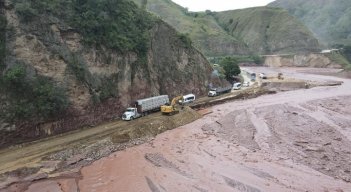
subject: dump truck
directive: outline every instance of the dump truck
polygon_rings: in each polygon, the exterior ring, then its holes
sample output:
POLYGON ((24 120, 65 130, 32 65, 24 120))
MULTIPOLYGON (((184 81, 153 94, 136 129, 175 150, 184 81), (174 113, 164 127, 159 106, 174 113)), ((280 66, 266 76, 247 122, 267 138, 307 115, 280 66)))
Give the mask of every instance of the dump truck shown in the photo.
POLYGON ((162 95, 158 96, 142 99, 136 101, 134 107, 130 107, 126 109, 122 116, 122 119, 127 121, 135 119, 146 115, 150 113, 150 112, 159 111, 161 106, 166 104, 169 103, 169 99, 168 95, 162 95))
POLYGON ((208 92, 208 96, 211 97, 217 96, 224 93, 229 93, 231 91, 232 87, 231 85, 229 86, 223 87, 213 88, 208 92))

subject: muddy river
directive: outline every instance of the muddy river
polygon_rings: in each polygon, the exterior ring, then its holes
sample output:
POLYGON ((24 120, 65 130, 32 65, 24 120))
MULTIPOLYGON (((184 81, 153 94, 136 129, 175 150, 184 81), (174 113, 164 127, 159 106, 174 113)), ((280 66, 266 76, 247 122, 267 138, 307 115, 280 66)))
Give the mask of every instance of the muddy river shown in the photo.
POLYGON ((319 81, 343 81, 342 86, 328 86, 284 92, 263 96, 253 99, 235 101, 213 106, 211 113, 194 122, 170 131, 161 134, 151 141, 122 151, 116 152, 81 169, 79 177, 65 178, 60 178, 35 182, 28 187, 27 192, 74 192, 78 191, 83 192, 141 192, 188 191, 211 192, 242 191, 246 192, 281 191, 351 192, 351 80, 343 79, 331 76, 323 76, 309 73, 319 71, 316 69, 252 68, 252 70, 273 74, 280 72, 287 76, 308 80, 319 81))

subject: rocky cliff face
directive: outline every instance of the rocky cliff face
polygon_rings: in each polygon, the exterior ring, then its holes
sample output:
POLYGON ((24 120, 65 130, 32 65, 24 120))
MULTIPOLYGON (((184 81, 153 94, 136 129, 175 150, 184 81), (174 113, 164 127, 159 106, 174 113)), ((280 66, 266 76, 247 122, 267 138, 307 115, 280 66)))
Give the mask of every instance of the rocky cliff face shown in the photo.
MULTIPOLYGON (((181 94, 193 93, 198 96, 206 93, 207 85, 211 82, 219 82, 217 78, 211 78, 212 69, 208 62, 202 54, 192 47, 189 41, 167 24, 157 19, 148 31, 147 51, 143 54, 136 51, 120 51, 103 46, 87 46, 83 41, 86 37, 73 27, 56 15, 52 14, 37 14, 35 20, 25 21, 19 17, 17 2, 8 0, 1 7, 2 18, 6 19, 6 52, 1 70, 0 93, 1 98, 0 123, 0 145, 3 146, 52 135, 118 118, 124 109, 139 99, 162 94, 167 94, 171 97, 181 94), (21 96, 21 92, 28 94, 21 96)), ((31 1, 33 7, 35 1, 31 1)))
POLYGON ((327 68, 342 68, 342 66, 338 63, 333 61, 327 56, 323 54, 299 54, 297 55, 273 56, 267 56, 266 55, 264 64, 265 66, 274 67, 308 67, 327 68))

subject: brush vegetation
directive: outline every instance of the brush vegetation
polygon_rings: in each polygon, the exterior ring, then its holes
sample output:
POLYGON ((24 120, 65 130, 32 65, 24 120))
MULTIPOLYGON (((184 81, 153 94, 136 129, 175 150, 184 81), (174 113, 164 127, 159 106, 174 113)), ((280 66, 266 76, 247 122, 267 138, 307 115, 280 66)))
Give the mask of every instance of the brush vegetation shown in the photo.
POLYGON ((291 14, 300 19, 304 24, 310 28, 313 32, 321 41, 330 46, 336 44, 340 44, 351 45, 351 0, 307 0, 278 0, 273 2, 268 6, 276 7, 280 7, 286 9, 291 14))
POLYGON ((21 17, 22 21, 29 22, 43 15, 53 15, 63 20, 69 24, 83 35, 83 41, 88 45, 102 45, 108 48, 122 52, 133 51, 141 53, 147 52, 149 39, 148 30, 153 26, 156 19, 146 12, 137 8, 133 2, 126 0, 111 1, 109 0, 15 0, 15 8, 17 12, 21 17))
POLYGON ((319 50, 318 40, 314 38, 312 33, 300 22, 295 19, 282 9, 259 7, 255 8, 222 12, 212 12, 208 10, 204 12, 190 12, 186 9, 174 3, 170 0, 133 0, 141 7, 157 15, 181 32, 188 34, 193 41, 195 46, 200 50, 208 57, 214 57, 232 55, 250 55, 261 54, 284 53, 292 53, 319 50))
MULTIPOLYGON (((87 47, 98 49, 107 49, 123 54, 130 52, 136 53, 138 57, 138 61, 145 61, 149 47, 149 43, 151 40, 150 29, 160 20, 151 14, 139 8, 134 2, 126 0, 111 1, 109 0, 12 0, 11 4, 18 16, 21 23, 22 31, 30 33, 35 33, 40 40, 46 44, 48 50, 58 55, 67 63, 67 71, 75 76, 82 86, 88 87, 95 102, 100 102, 109 98, 117 96, 117 90, 115 85, 118 78, 117 76, 105 77, 99 77, 92 74, 88 69, 85 61, 79 53, 74 53, 58 41, 54 36, 50 34, 50 27, 51 23, 57 23, 60 19, 60 24, 78 33, 82 36, 82 43, 87 47)), ((20 60, 6 59, 6 34, 11 32, 5 30, 7 24, 5 15, 0 15, 0 96, 4 97, 6 101, 1 101, 2 108, 0 111, 0 115, 8 121, 14 122, 19 120, 36 119, 42 121, 53 118, 59 117, 70 105, 66 89, 48 77, 38 75, 30 64, 20 60)), ((191 46, 191 40, 185 35, 178 37, 186 42, 188 46, 191 46)))

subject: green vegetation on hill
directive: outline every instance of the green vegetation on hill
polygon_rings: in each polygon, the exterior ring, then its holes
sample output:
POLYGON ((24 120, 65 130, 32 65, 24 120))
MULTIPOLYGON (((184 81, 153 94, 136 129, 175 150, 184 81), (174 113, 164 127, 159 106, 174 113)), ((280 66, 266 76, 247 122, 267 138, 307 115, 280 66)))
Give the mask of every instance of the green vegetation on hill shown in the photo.
POLYGON ((7 23, 6 18, 2 15, 0 13, 0 73, 2 70, 5 66, 6 46, 6 29, 7 23))
POLYGON ((222 12, 213 12, 209 11, 201 12, 190 12, 186 9, 174 3, 170 0, 132 0, 140 6, 157 15, 181 32, 188 34, 193 41, 195 46, 208 57, 214 57, 232 55, 272 54, 275 53, 292 53, 319 50, 319 44, 310 31, 301 23, 287 13, 284 9, 259 7, 255 8, 222 12))
POLYGON ((0 112, 7 112, 4 114, 0 114, 10 121, 19 120, 23 120, 31 118, 36 118, 41 120, 54 117, 64 111, 68 106, 68 99, 63 88, 55 85, 49 78, 37 75, 33 77, 28 77, 25 65, 21 64, 16 64, 6 71, 0 79, 0 87, 2 87, 1 93, 7 95, 9 99, 9 103, 0 112))
POLYGON ((15 0, 15 7, 22 20, 26 22, 29 22, 37 18, 41 15, 50 14, 63 19, 83 35, 83 41, 89 45, 102 45, 109 48, 123 52, 128 51, 134 51, 140 53, 146 53, 149 40, 148 34, 148 30, 153 26, 156 19, 146 12, 138 8, 133 2, 126 0, 111 1, 109 0, 29 0, 15 0))
POLYGON ((196 47, 203 53, 207 56, 221 56, 235 54, 246 54, 250 52, 246 44, 240 41, 236 38, 230 35, 225 31, 218 24, 213 17, 211 11, 196 13, 188 12, 188 10, 174 3, 170 0, 132 0, 140 6, 157 15, 172 26, 181 33, 188 34, 191 39, 196 47))
POLYGON ((351 44, 351 0, 276 0, 267 6, 280 7, 285 9, 289 11, 289 13, 295 16, 300 19, 303 23, 311 29, 321 41, 329 45, 338 44, 351 44))
POLYGON ((351 70, 351 46, 346 46, 342 48, 339 51, 335 52, 327 53, 326 56, 334 62, 342 65, 344 69, 349 70, 351 70))
MULTIPOLYGON (((59 56, 63 61, 67 63, 67 72, 74 75, 82 86, 88 87, 94 101, 99 102, 109 98, 117 96, 117 90, 116 86, 119 77, 115 75, 108 77, 94 75, 88 70, 88 66, 85 60, 81 54, 72 52, 53 35, 50 26, 54 23, 59 23, 60 27, 64 29, 68 29, 78 33, 82 36, 82 43, 93 48, 113 50, 122 54, 129 52, 137 53, 138 59, 133 65, 134 68, 138 67, 143 61, 145 62, 151 39, 149 36, 151 28, 160 20, 151 14, 137 7, 134 2, 127 0, 109 1, 111 0, 12 0, 11 5, 19 16, 20 22, 20 26, 24 33, 34 34, 40 41, 44 43, 47 49, 52 53, 59 56)), ((4 63, 4 59, 6 54, 6 41, 5 37, 6 31, 6 18, 0 14, 0 67, 5 69, 0 77, 0 96, 4 95, 7 99, 8 103, 1 102, 0 104, 7 107, 0 110, 1 116, 10 121, 15 121, 21 119, 34 119, 45 120, 59 116, 62 111, 66 110, 69 106, 67 91, 48 77, 38 75, 31 65, 25 61, 19 60, 11 60, 11 63, 4 63)), ((191 41, 185 36, 178 37, 191 45, 191 41)), ((137 72, 133 71, 132 75, 137 72)))
POLYGON ((218 22, 229 34, 242 40, 256 53, 262 54, 279 53, 291 53, 309 51, 315 51, 319 50, 318 40, 314 38, 311 32, 300 22, 293 17, 289 15, 287 11, 278 8, 260 7, 254 8, 221 12, 215 13, 215 17, 218 22))
POLYGON ((343 46, 342 49, 342 53, 344 56, 349 62, 350 64, 351 62, 351 45, 345 45, 347 46, 343 46))

